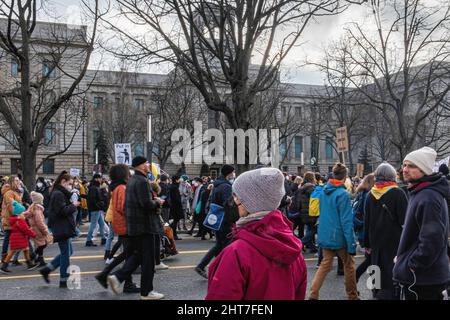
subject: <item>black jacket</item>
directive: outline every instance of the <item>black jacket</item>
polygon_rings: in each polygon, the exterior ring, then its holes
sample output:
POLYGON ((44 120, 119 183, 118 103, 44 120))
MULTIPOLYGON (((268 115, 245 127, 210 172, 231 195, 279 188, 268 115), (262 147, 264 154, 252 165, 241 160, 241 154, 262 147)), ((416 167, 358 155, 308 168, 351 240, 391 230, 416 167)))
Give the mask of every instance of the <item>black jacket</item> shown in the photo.
POLYGON ((149 183, 145 175, 138 171, 129 179, 126 187, 125 208, 127 223, 127 234, 130 236, 140 236, 146 234, 159 234, 160 226, 160 219, 157 213, 159 205, 153 198, 149 183))
POLYGON ((107 205, 100 189, 100 186, 98 182, 93 181, 89 186, 89 188, 87 196, 87 203, 89 212, 99 211, 103 211, 106 212, 107 210, 107 205))
POLYGON ((450 282, 450 268, 447 253, 447 243, 449 226, 448 209, 446 199, 450 199, 450 190, 448 180, 436 174, 421 180, 426 183, 410 189, 410 200, 407 211, 404 228, 401 238, 397 255, 397 262, 394 267, 393 272, 393 277, 395 281, 406 284, 410 284, 414 283, 414 276, 410 269, 415 270, 416 284, 424 286, 431 285, 440 285, 450 282))
POLYGON ((56 186, 52 192, 50 196, 49 206, 48 211, 48 226, 50 227, 53 234, 54 240, 56 242, 64 241, 68 239, 76 236, 76 231, 75 222, 73 218, 73 213, 77 211, 77 209, 70 201, 71 193, 62 186, 56 186))
POLYGON ((184 217, 183 211, 182 208, 181 195, 179 189, 180 184, 172 183, 170 186, 169 190, 170 200, 170 216, 174 219, 183 219, 184 217))
POLYGON ((311 195, 315 189, 315 185, 310 183, 305 183, 304 185, 298 188, 294 195, 292 204, 290 209, 294 212, 299 212, 299 217, 303 224, 311 223, 315 223, 316 219, 315 217, 309 217, 309 204, 311 195))
POLYGON ((165 208, 170 208, 171 203, 170 196, 170 188, 168 184, 166 183, 160 183, 161 192, 160 193, 160 198, 162 198, 167 197, 164 199, 165 201, 162 207, 165 208))
POLYGON ((211 198, 211 203, 213 203, 224 207, 224 220, 221 226, 220 231, 227 233, 231 232, 232 228, 232 223, 235 223, 232 213, 234 212, 230 205, 230 199, 232 199, 232 187, 231 183, 222 176, 214 182, 214 187, 212 191, 211 198))
POLYGON ((44 216, 47 217, 48 217, 48 208, 50 199, 50 195, 49 186, 46 184, 44 184, 41 188, 37 188, 37 186, 35 191, 43 195, 44 199, 43 203, 44 207, 44 216))

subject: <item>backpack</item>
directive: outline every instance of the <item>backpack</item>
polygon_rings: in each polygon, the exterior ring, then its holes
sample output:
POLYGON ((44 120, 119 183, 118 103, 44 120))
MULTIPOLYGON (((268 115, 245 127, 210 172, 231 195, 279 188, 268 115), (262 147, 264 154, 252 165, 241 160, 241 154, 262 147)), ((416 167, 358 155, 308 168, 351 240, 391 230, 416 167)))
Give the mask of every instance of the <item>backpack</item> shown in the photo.
POLYGON ((310 197, 309 206, 309 216, 312 217, 318 217, 320 214, 320 207, 319 209, 320 201, 320 196, 323 190, 323 187, 319 185, 317 186, 316 186, 310 197))

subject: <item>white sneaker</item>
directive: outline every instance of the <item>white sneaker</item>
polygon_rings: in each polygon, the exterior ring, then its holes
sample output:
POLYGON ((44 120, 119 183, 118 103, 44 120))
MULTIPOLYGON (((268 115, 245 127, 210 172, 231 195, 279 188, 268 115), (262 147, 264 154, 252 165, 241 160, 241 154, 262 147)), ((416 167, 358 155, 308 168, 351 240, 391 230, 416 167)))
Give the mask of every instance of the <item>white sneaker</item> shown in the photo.
POLYGON ((105 262, 106 265, 109 265, 113 262, 114 258, 108 258, 105 262))
POLYGON ((155 266, 155 270, 163 270, 170 269, 168 268, 170 267, 165 264, 161 262, 159 262, 161 263, 155 266))
POLYGON ((164 298, 164 295, 155 291, 151 291, 147 296, 142 296, 141 294, 140 299, 143 300, 160 300, 164 298))
POLYGON ((120 284, 119 280, 118 279, 115 275, 111 275, 113 276, 108 276, 107 281, 110 288, 115 295, 119 294, 120 284))

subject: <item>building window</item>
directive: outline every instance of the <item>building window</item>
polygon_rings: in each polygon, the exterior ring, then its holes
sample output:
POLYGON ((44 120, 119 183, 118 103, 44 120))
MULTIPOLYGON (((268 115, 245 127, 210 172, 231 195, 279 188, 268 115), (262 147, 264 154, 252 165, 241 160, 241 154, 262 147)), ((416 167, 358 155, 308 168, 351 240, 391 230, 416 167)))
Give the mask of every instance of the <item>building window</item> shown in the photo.
POLYGON ((283 118, 285 118, 287 114, 287 108, 286 106, 282 106, 281 109, 281 113, 283 118))
POLYGON ((296 159, 300 159, 303 151, 303 137, 299 136, 296 136, 294 141, 295 147, 295 157, 296 159))
POLYGON ((46 61, 43 62, 43 69, 42 71, 43 77, 53 78, 52 79, 56 78, 56 67, 54 63, 46 60, 46 61))
POLYGON ((289 171, 289 167, 287 166, 282 166, 282 171, 284 172, 288 172, 289 171))
POLYGON ((333 159, 333 148, 332 137, 326 137, 325 152, 326 159, 329 160, 333 159))
POLYGON ((11 174, 14 175, 20 173, 22 171, 21 160, 22 159, 11 159, 11 174))
POLYGON ((44 145, 52 145, 56 144, 56 123, 49 123, 45 129, 44 130, 44 145))
POLYGON ((96 129, 97 130, 93 130, 93 144, 92 144, 94 147, 92 151, 93 151, 93 155, 95 158, 95 151, 97 147, 98 142, 100 134, 100 131, 96 129))
POLYGON ((134 99, 134 106, 136 110, 141 111, 144 109, 144 100, 142 99, 134 99))
POLYGON ((43 174, 54 174, 55 172, 55 160, 53 159, 48 159, 43 161, 43 174))
POLYGON ((119 98, 115 98, 115 105, 117 109, 119 109, 121 104, 121 99, 119 98))
POLYGON ((17 77, 19 72, 19 65, 16 59, 11 59, 11 76, 13 77, 17 77))
POLYGON ((102 108, 104 103, 104 101, 103 97, 96 96, 95 98, 94 96, 93 102, 94 108, 102 108))

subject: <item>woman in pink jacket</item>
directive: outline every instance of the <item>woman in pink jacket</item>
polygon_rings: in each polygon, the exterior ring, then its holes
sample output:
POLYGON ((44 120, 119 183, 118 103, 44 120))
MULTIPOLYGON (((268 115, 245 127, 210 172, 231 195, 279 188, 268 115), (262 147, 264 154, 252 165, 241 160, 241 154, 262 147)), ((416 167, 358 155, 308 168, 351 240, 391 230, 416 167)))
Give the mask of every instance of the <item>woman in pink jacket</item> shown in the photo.
POLYGON ((239 209, 240 218, 237 223, 237 230, 235 230, 232 244, 225 248, 209 267, 209 280, 206 300, 304 300, 307 283, 307 269, 302 253, 302 242, 292 234, 292 223, 277 209, 285 193, 284 186, 284 177, 280 170, 273 168, 263 168, 246 172, 240 175, 233 184, 233 194, 235 202, 239 209))

